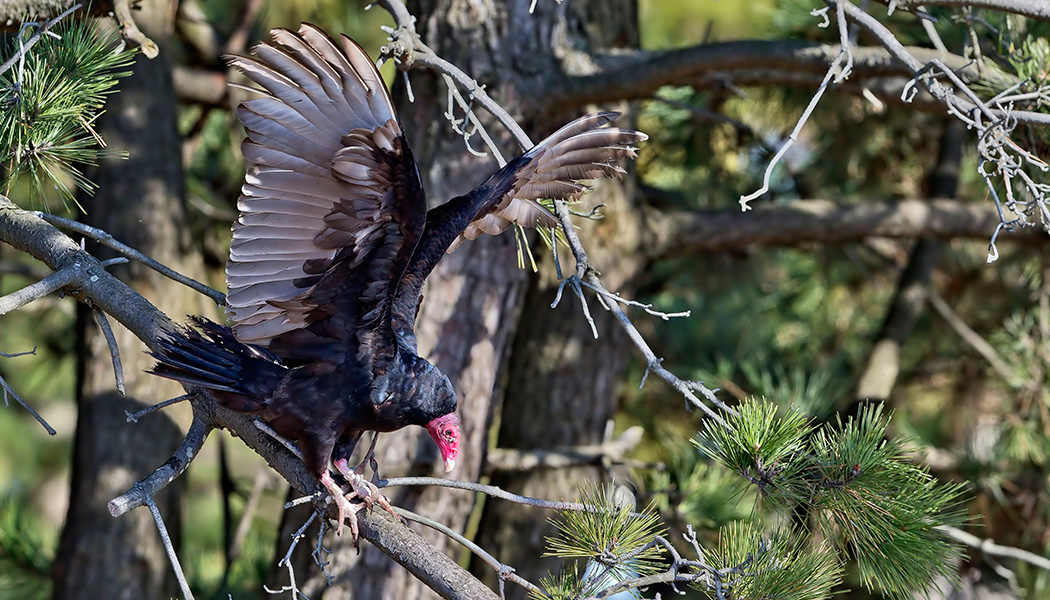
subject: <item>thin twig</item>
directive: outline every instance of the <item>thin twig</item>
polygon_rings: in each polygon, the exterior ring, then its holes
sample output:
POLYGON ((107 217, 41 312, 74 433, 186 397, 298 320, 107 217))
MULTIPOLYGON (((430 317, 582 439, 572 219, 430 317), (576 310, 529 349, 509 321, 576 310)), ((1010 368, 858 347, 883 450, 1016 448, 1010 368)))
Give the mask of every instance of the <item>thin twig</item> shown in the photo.
MULTIPOLYGON (((303 525, 292 536, 292 541, 287 552, 284 556, 278 563, 278 567, 285 566, 288 570, 290 583, 277 590, 272 590, 264 585, 263 589, 272 596, 286 592, 291 592, 293 600, 295 600, 299 597, 310 600, 298 589, 295 578, 294 566, 292 565, 291 556, 300 541, 305 535, 306 530, 318 515, 318 511, 314 511, 303 525)), ((322 527, 324 520, 322 519, 322 527)))
POLYGON ((742 211, 751 210, 750 202, 768 192, 773 169, 779 164, 786 152, 793 146, 806 123, 833 79, 838 82, 836 74, 845 73, 845 68, 840 69, 845 61, 846 65, 852 62, 852 56, 848 49, 844 47, 828 69, 820 85, 787 138, 766 166, 761 187, 752 193, 740 196, 739 203, 742 211))
POLYGON ((936 526, 935 528, 953 539, 978 550, 987 555, 1013 558, 1050 572, 1050 559, 1019 548, 1004 546, 996 543, 991 539, 982 539, 952 526, 936 526))
POLYGON ((36 355, 37 351, 37 346, 34 346, 32 350, 28 351, 21 352, 15 353, 7 353, 0 351, 0 357, 5 358, 13 358, 30 355, 36 355))
POLYGON ((445 525, 406 509, 394 506, 394 511, 406 519, 431 527, 464 546, 494 569, 500 575, 501 579, 509 580, 533 593, 542 593, 542 590, 527 580, 514 573, 513 569, 501 562, 475 543, 445 525))
POLYGON ((652 304, 646 304, 624 298, 617 293, 611 293, 603 288, 599 288, 587 282, 581 282, 582 285, 593 290, 602 297, 630 306, 642 308, 646 313, 660 318, 666 321, 672 318, 687 318, 691 315, 691 311, 685 311, 673 313, 667 313, 660 311, 654 310, 652 304))
POLYGON ((126 418, 126 422, 131 423, 137 423, 140 418, 151 413, 177 403, 194 398, 194 394, 184 394, 147 407, 133 413, 125 410, 126 418))
POLYGON ((108 319, 103 311, 97 307, 92 306, 92 315, 102 331, 107 343, 111 356, 117 392, 122 397, 126 396, 126 392, 125 381, 122 364, 116 339, 113 331, 108 319))
POLYGON ((46 22, 38 28, 36 33, 28 40, 19 44, 19 50, 11 57, 0 66, 0 74, 4 73, 21 61, 29 50, 33 48, 43 35, 45 35, 59 22, 83 6, 78 2, 54 18, 46 22))
POLYGON ((430 477, 402 477, 398 478, 380 479, 376 485, 380 488, 399 486, 432 486, 445 487, 483 493, 489 496, 521 504, 556 510, 566 510, 592 512, 599 512, 601 509, 580 503, 547 500, 528 497, 508 492, 499 487, 477 483, 430 477))
POLYGON ((974 349, 999 375, 1007 384, 1016 389, 1023 387, 1024 383, 1010 368, 994 348, 966 323, 933 288, 926 290, 927 301, 934 310, 956 334, 974 349))
POLYGON ((124 494, 110 501, 107 506, 112 517, 118 517, 150 501, 157 492, 183 473, 200 450, 211 430, 211 425, 196 413, 183 441, 167 461, 148 476, 138 481, 124 494))
POLYGON ((256 419, 254 422, 255 427, 264 432, 287 449, 294 455, 304 462, 306 461, 300 449, 292 442, 279 434, 270 426, 268 424, 256 419))
POLYGON ((167 555, 174 571, 185 600, 193 600, 193 595, 183 571, 162 517, 153 497, 154 496, 148 496, 145 501, 151 512, 162 540, 167 555))
POLYGON ((39 281, 0 298, 0 315, 11 312, 62 289, 76 281, 80 276, 81 263, 74 264, 55 272, 39 281))
POLYGON ((139 262, 165 276, 207 296, 221 306, 225 304, 225 295, 214 289, 193 279, 178 273, 137 250, 118 241, 108 232, 78 222, 39 211, 34 211, 30 214, 53 225, 82 234, 130 258, 139 262))
POLYGON ((49 425, 45 420, 14 391, 2 376, 0 376, 0 387, 3 391, 5 405, 8 405, 8 396, 13 397, 17 403, 21 405, 26 410, 45 428, 49 435, 56 435, 56 430, 49 425))

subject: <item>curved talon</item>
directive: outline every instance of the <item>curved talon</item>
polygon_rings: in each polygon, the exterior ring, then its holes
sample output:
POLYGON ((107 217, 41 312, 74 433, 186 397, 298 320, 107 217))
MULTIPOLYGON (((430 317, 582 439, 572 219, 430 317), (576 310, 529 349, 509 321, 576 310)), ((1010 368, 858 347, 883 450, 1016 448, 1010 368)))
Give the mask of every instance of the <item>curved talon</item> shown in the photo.
POLYGON ((332 502, 336 504, 338 512, 338 524, 336 530, 336 535, 341 536, 345 520, 349 522, 353 541, 355 548, 359 548, 358 544, 359 530, 356 514, 365 507, 367 503, 355 504, 348 500, 357 493, 353 491, 345 495, 343 490, 332 478, 330 473, 326 470, 323 474, 320 481, 328 492, 332 502))

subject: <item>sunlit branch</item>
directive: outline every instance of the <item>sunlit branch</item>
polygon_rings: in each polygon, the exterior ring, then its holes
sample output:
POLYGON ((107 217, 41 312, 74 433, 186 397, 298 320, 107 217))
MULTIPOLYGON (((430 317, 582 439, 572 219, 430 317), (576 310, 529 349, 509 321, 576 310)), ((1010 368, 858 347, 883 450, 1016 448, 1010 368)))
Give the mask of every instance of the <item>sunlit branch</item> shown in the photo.
POLYGON ((225 295, 218 291, 193 279, 183 275, 164 265, 135 249, 118 241, 109 232, 68 219, 37 211, 31 214, 57 227, 77 232, 142 264, 167 277, 207 296, 221 306, 225 303, 225 295))

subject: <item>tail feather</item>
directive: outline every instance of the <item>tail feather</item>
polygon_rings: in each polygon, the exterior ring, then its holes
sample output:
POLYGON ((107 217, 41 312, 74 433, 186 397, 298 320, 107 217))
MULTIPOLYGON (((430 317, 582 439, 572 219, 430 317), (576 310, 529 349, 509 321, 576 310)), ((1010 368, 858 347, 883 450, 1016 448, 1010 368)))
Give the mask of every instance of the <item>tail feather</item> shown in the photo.
POLYGON ((190 317, 195 327, 181 326, 167 332, 155 352, 148 353, 159 361, 149 372, 158 376, 211 390, 223 406, 243 412, 252 412, 262 410, 289 370, 270 351, 238 341, 229 328, 199 317, 190 317))

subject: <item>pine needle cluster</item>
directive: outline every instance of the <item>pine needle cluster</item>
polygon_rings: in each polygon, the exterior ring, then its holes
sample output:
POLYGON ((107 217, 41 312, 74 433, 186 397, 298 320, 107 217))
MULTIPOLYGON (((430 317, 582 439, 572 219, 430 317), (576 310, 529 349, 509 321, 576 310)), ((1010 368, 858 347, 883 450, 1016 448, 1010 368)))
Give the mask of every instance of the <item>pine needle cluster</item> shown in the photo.
POLYGON ((658 515, 651 505, 641 512, 634 512, 634 507, 625 503, 616 503, 614 488, 585 484, 578 500, 593 510, 569 511, 558 514, 550 520, 556 529, 556 535, 546 538, 549 550, 544 555, 589 561, 581 575, 579 564, 575 562, 560 574, 543 579, 540 584, 549 599, 587 597, 616 582, 657 572, 663 569, 660 559, 662 547, 651 544, 656 537, 665 533, 658 515))
MULTIPOLYGON (((64 202, 73 200, 75 188, 91 193, 95 187, 80 170, 82 166, 95 164, 105 144, 92 125, 101 113, 106 96, 114 91, 118 79, 129 74, 135 52, 120 49, 117 34, 110 30, 100 30, 83 21, 63 23, 41 38, 14 66, 0 76, 0 153, 5 167, 4 192, 9 195, 13 185, 24 178, 30 182, 35 196, 44 201, 50 189, 56 189, 64 202)), ((16 38, 7 49, 6 56, 17 56, 22 46, 16 38)))
POLYGON ((862 583, 869 589, 880 589, 894 597, 903 598, 928 588, 935 576, 955 577, 952 561, 959 556, 957 548, 936 530, 937 525, 961 525, 964 516, 957 509, 963 486, 938 482, 923 468, 907 462, 902 442, 885 437, 889 419, 883 415, 881 404, 862 407, 857 418, 813 428, 799 413, 779 414, 774 404, 752 399, 740 406, 737 415, 727 419, 729 427, 707 424, 696 442, 703 453, 749 480, 772 506, 809 514, 820 538, 831 541, 856 559, 862 583))
POLYGON ((719 592, 731 592, 722 597, 741 598, 778 598, 798 600, 817 600, 828 597, 831 589, 842 577, 842 564, 833 548, 826 543, 813 544, 805 537, 782 528, 767 534, 753 522, 735 522, 721 529, 717 551, 712 554, 708 562, 720 573, 719 582, 694 585, 712 597, 717 597, 719 592))

